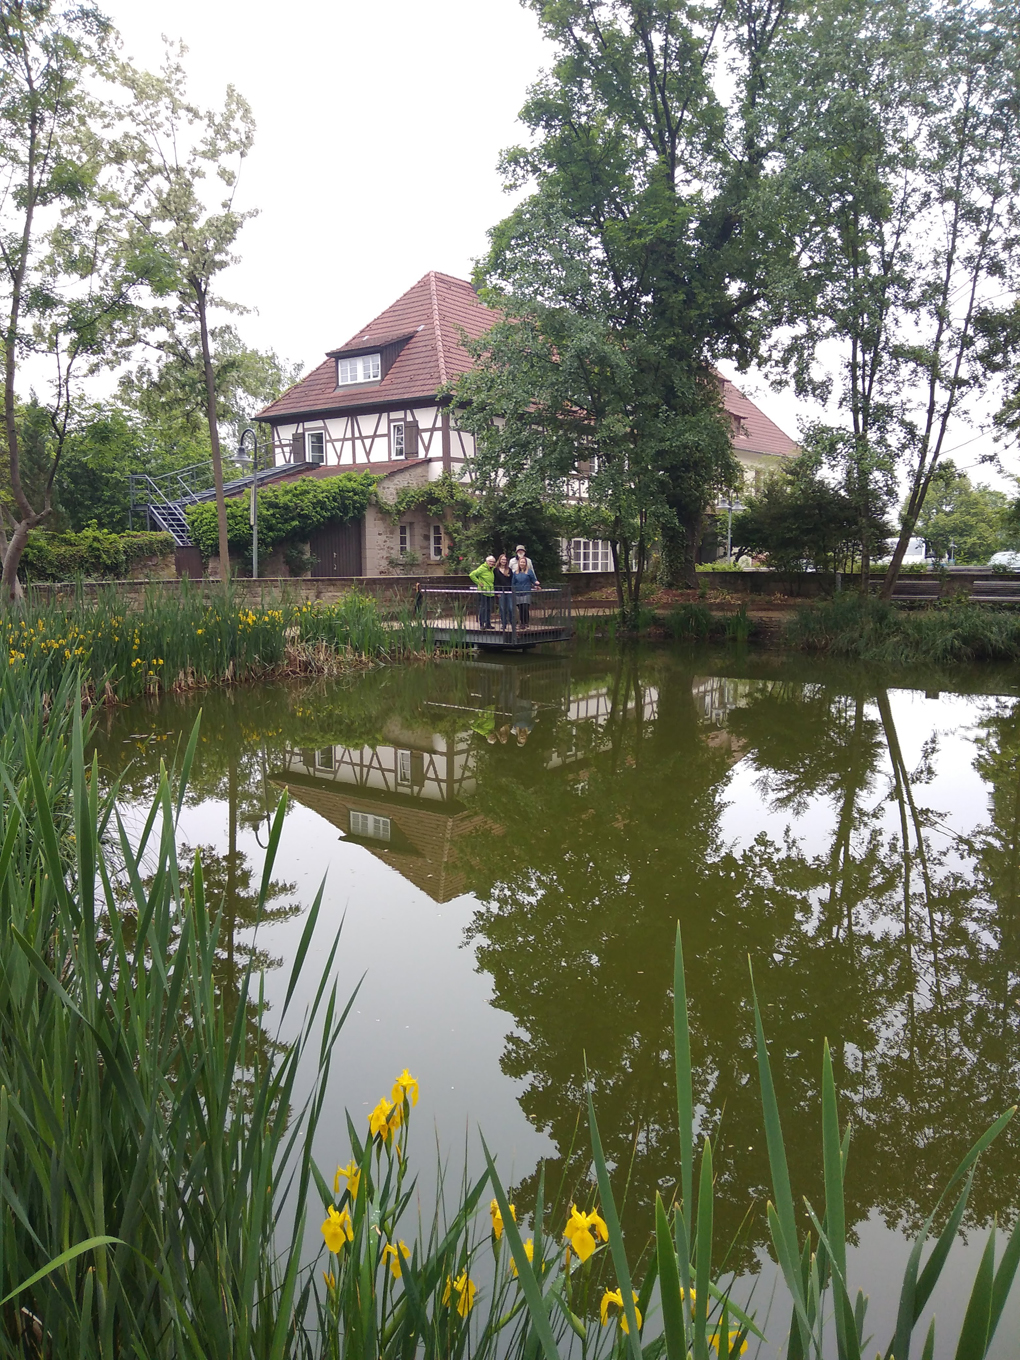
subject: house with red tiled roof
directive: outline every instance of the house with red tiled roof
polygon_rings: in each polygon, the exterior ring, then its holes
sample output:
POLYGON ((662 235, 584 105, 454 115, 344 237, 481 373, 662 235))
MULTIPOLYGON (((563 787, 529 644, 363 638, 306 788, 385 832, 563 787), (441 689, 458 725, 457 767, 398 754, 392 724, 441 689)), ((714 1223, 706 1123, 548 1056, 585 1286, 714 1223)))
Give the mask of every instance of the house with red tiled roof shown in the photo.
MULTIPOLYGON (((470 283, 432 270, 343 345, 328 352, 321 363, 256 417, 270 429, 276 467, 293 466, 295 475, 325 477, 348 471, 369 471, 382 477, 378 495, 392 503, 403 487, 423 484, 446 473, 465 479, 474 450, 472 434, 457 427, 456 409, 437 395, 445 385, 471 368, 472 361, 463 344, 464 337, 480 338, 493 323, 494 313, 481 303, 470 283)), ((311 549, 317 575, 372 575, 398 571, 404 558, 414 562, 416 571, 441 570, 447 542, 443 525, 420 509, 401 516, 398 524, 373 506, 362 524, 322 533, 311 549)), ((720 377, 724 405, 733 420, 733 449, 750 476, 796 450, 796 444, 730 382, 720 377)), ((608 569, 609 546, 577 540, 570 544, 571 563, 580 570, 608 569)))

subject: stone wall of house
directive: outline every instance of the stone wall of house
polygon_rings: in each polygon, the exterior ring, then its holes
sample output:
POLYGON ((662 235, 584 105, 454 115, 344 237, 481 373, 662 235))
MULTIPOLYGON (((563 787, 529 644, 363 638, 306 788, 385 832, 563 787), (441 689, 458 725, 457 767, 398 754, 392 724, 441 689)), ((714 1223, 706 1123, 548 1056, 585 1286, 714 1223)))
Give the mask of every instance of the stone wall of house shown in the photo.
MULTIPOLYGON (((437 521, 422 508, 415 508, 396 519, 374 504, 368 508, 365 516, 362 561, 365 576, 431 576, 445 574, 443 560, 432 557, 432 525, 437 521), (406 552, 401 552, 401 526, 405 529, 406 552)), ((378 485, 377 494, 379 500, 393 505, 401 491, 407 488, 426 485, 429 479, 429 466, 420 462, 393 473, 378 485)), ((448 546, 444 536, 444 552, 448 546)))

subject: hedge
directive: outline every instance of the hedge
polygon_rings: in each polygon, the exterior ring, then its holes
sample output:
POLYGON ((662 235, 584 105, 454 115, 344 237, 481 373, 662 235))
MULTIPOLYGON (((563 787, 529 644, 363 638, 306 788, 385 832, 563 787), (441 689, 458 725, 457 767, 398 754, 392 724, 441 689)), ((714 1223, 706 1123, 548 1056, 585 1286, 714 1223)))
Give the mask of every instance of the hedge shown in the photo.
POLYGON ((148 557, 166 558, 173 555, 175 547, 172 535, 156 532, 130 532, 119 534, 92 526, 77 532, 53 533, 42 530, 31 530, 19 567, 26 579, 37 582, 67 581, 79 576, 95 579, 124 579, 134 564, 148 557))
MULTIPOLYGON (((258 519, 260 552, 268 552, 283 541, 306 541, 313 530, 331 522, 345 522, 360 519, 371 502, 377 478, 369 473, 344 473, 337 476, 323 479, 303 478, 295 482, 260 489, 258 519)), ((206 559, 218 552, 218 527, 215 501, 208 501, 187 507, 187 518, 192 539, 206 559)), ((226 505, 229 547, 240 553, 250 552, 252 535, 249 519, 249 495, 228 498, 226 505)))

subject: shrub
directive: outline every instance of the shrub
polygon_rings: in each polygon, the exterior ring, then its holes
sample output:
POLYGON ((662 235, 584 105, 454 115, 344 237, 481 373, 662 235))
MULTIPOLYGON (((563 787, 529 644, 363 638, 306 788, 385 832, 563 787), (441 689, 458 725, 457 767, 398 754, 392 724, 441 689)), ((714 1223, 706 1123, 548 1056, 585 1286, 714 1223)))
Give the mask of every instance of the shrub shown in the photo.
POLYGON ((702 640, 708 638, 712 629, 713 615, 704 605, 689 603, 676 606, 666 615, 663 624, 665 631, 673 638, 687 640, 702 640))
POLYGON ((66 582, 82 576, 92 579, 123 579, 134 564, 148 557, 171 557, 176 546, 170 534, 154 532, 132 532, 116 534, 92 525, 78 532, 52 533, 41 530, 31 530, 20 565, 26 580, 41 582, 66 582))
MULTIPOLYGON (((283 541, 306 541, 314 530, 328 523, 344 523, 362 518, 372 499, 377 479, 370 473, 344 473, 330 478, 303 478, 293 483, 267 487, 259 491, 259 534, 260 552, 268 552, 283 541)), ((218 527, 215 501, 206 501, 188 507, 187 518, 192 538, 206 559, 218 552, 218 527)), ((252 533, 249 517, 249 498, 246 494, 228 499, 226 504, 229 547, 239 553, 251 553, 252 533)))

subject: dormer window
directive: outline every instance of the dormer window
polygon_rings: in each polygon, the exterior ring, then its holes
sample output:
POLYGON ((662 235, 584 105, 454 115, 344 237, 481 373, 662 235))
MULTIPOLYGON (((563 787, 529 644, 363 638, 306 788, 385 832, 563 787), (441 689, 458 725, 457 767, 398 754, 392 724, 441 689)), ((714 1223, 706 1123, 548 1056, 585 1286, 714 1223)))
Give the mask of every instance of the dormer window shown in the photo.
POLYGON ((381 359, 378 353, 338 359, 338 386, 349 385, 379 380, 381 376, 381 359))

